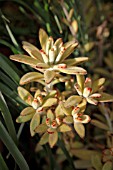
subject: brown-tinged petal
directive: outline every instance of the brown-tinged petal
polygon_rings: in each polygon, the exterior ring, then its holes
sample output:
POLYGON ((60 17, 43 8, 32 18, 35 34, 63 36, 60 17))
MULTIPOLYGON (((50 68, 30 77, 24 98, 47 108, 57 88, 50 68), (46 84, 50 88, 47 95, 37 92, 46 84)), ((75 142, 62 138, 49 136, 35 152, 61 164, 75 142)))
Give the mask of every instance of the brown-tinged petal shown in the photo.
POLYGON ((99 102, 113 102, 113 96, 107 93, 105 93, 101 92, 100 95, 101 93, 101 97, 97 99, 99 102))
POLYGON ((85 98, 89 96, 92 91, 92 88, 88 87, 85 87, 83 91, 83 95, 85 98))
POLYGON ((46 70, 44 73, 44 78, 46 83, 49 84, 54 78, 56 74, 55 71, 51 70, 46 70))
POLYGON ((19 87, 17 88, 18 92, 18 93, 21 99, 25 101, 27 104, 31 105, 33 100, 33 96, 25 89, 23 87, 19 87))
POLYGON ((72 124, 73 122, 73 117, 71 116, 66 116, 63 120, 64 123, 68 124, 72 124))
POLYGON ((41 49, 40 52, 42 56, 44 63, 46 63, 46 65, 49 61, 49 59, 47 55, 43 49, 41 49))
POLYGON ((34 131, 36 128, 40 123, 40 115, 37 113, 35 113, 30 123, 30 130, 31 136, 34 136, 35 135, 35 131, 34 131))
POLYGON ((85 80, 84 84, 84 88, 87 87, 91 88, 92 86, 92 82, 91 78, 87 77, 85 80))
POLYGON ((46 44, 46 48, 45 51, 47 55, 49 55, 49 51, 53 46, 54 41, 52 37, 49 37, 46 44))
POLYGON ((75 49, 78 45, 78 42, 75 43, 67 47, 66 48, 64 43, 64 46, 66 49, 62 56, 60 60, 56 62, 61 62, 65 60, 75 49))
POLYGON ((83 75, 87 74, 87 71, 84 69, 80 67, 76 67, 70 66, 71 67, 62 68, 58 65, 56 66, 54 66, 53 69, 55 69, 57 71, 58 69, 58 71, 63 73, 75 75, 78 74, 83 75))
POLYGON ((39 142, 40 145, 42 145, 46 144, 49 140, 49 135, 46 131, 46 133, 44 133, 39 142))
POLYGON ((28 114, 30 115, 22 116, 20 115, 16 120, 17 123, 23 123, 28 121, 32 119, 33 115, 34 114, 28 114))
POLYGON ((46 132, 48 128, 46 124, 47 123, 44 123, 39 125, 33 130, 37 133, 42 133, 46 132))
POLYGON ((81 138, 84 138, 85 134, 85 129, 83 124, 81 123, 74 123, 74 126, 75 130, 81 138))
POLYGON ((31 55, 35 58, 39 60, 41 60, 39 61, 43 63, 43 59, 41 54, 40 51, 41 50, 36 49, 38 50, 35 50, 31 51, 31 55))
POLYGON ((78 83, 81 89, 81 90, 83 94, 84 85, 85 79, 84 75, 76 74, 77 83, 78 83))
POLYGON ((73 66, 79 64, 83 62, 88 61, 88 57, 77 57, 79 58, 67 59, 62 62, 69 66, 73 66))
POLYGON ((10 58, 12 60, 17 61, 21 63, 27 64, 33 67, 35 67, 36 66, 38 62, 41 62, 37 59, 35 59, 30 57, 26 55, 18 54, 14 54, 16 55, 11 55, 10 58))
POLYGON ((22 116, 26 116, 31 114, 34 115, 35 111, 36 110, 31 107, 27 107, 21 111, 20 115, 22 116))
POLYGON ((57 104, 57 98, 49 98, 43 103, 42 107, 45 108, 50 107, 56 104, 57 104))
POLYGON ((42 29, 40 29, 39 32, 39 39, 41 46, 44 51, 46 50, 46 44, 49 37, 48 36, 46 32, 42 29))
POLYGON ((52 149, 53 147, 57 142, 58 138, 58 132, 56 131, 53 132, 55 133, 49 134, 49 144, 52 149))
POLYGON ((35 68, 36 69, 38 70, 45 69, 49 68, 48 64, 44 63, 38 63, 35 68))
POLYGON ((82 90, 79 84, 77 82, 76 84, 75 82, 74 87, 79 95, 82 95, 82 90))
POLYGON ((81 102, 82 100, 82 96, 72 95, 74 96, 69 97, 66 101, 64 105, 66 108, 73 106, 75 106, 81 102))
MULTIPOLYGON (((59 104, 63 114, 67 115, 71 115, 72 109, 73 108, 69 108, 65 107, 65 103, 61 102, 59 103, 61 104, 59 104)), ((68 103, 68 102, 67 101, 67 103, 68 103)), ((58 116, 58 115, 57 114, 57 116, 58 116)))
POLYGON ((104 83, 105 82, 105 78, 102 78, 95 80, 92 85, 93 93, 97 92, 104 83))
POLYGON ((52 111, 52 110, 49 109, 47 112, 47 118, 50 118, 51 121, 53 121, 55 117, 55 116, 52 111))
POLYGON ((62 124, 62 125, 58 127, 58 131, 61 132, 67 132, 72 130, 70 126, 66 124, 62 124))
POLYGON ((81 120, 76 119, 78 120, 75 120, 75 122, 83 123, 87 123, 92 119, 87 115, 83 115, 82 117, 81 115, 81 120))
POLYGON ((99 93, 95 93, 89 96, 92 98, 100 98, 101 96, 101 94, 99 93))
POLYGON ((34 81, 37 82, 38 80, 43 78, 44 77, 43 74, 36 72, 30 72, 28 73, 23 76, 22 77, 20 80, 20 85, 23 85, 34 81))
POLYGON ((86 99, 88 103, 95 105, 99 104, 97 103, 99 102, 95 99, 90 97, 87 97, 86 99))
POLYGON ((83 112, 85 111, 87 102, 86 98, 83 98, 81 102, 82 103, 80 103, 76 106, 80 108, 80 112, 84 113, 83 112))

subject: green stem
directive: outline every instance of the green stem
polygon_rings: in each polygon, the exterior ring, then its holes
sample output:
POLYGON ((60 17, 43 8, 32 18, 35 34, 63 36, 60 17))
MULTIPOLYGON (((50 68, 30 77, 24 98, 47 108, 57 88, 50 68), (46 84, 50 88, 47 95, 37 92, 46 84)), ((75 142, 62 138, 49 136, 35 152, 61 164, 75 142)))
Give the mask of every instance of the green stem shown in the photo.
POLYGON ((76 170, 75 165, 74 167, 73 161, 69 153, 66 148, 64 143, 62 139, 61 138, 60 140, 61 136, 59 136, 58 145, 62 150, 67 158, 67 160, 69 163, 71 169, 69 170, 76 170))

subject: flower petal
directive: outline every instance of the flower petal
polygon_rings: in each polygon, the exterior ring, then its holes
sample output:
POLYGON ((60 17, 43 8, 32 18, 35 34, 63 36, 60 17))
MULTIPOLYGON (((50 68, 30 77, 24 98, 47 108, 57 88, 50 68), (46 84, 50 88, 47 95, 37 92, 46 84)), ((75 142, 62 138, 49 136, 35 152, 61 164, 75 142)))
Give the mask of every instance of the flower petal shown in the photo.
POLYGON ((83 62, 88 61, 88 57, 77 57, 79 58, 67 59, 63 61, 65 62, 62 62, 69 66, 77 65, 78 64, 83 62))
POLYGON ((40 60, 32 58, 26 55, 18 54, 14 54, 16 55, 11 55, 10 58, 12 60, 17 61, 21 63, 27 64, 33 67, 35 67, 36 66, 39 61, 40 63, 40 60))
POLYGON ((109 94, 101 92, 100 94, 101 96, 102 97, 96 99, 100 102, 113 102, 113 96, 109 94))
POLYGON ((43 104, 42 106, 43 108, 50 107, 56 104, 57 104, 57 98, 48 98, 43 104))
POLYGON ((89 96, 92 90, 93 89, 89 87, 85 87, 83 91, 83 95, 85 98, 89 96))
POLYGON ((53 147, 57 142, 58 138, 58 132, 56 131, 53 132, 55 133, 49 134, 49 144, 52 149, 53 147))
POLYGON ((42 133, 46 132, 48 128, 46 124, 44 123, 39 125, 35 128, 34 132, 35 131, 37 133, 42 133))
POLYGON ((61 132, 67 132, 72 130, 70 126, 66 124, 62 124, 59 128, 58 126, 58 131, 61 132))
POLYGON ((26 116, 31 114, 34 115, 35 111, 32 107, 27 107, 21 111, 20 115, 22 116, 26 116))
POLYGON ((87 97, 86 99, 88 103, 95 105, 99 104, 98 103, 98 101, 90 97, 87 97))
POLYGON ((77 74, 83 75, 87 74, 87 71, 84 69, 80 67, 72 67, 72 66, 65 68, 59 68, 59 65, 57 65, 52 68, 57 71, 58 69, 58 71, 63 73, 76 75, 77 74))
POLYGON ((75 83, 74 87, 79 95, 82 95, 82 90, 79 84, 77 83, 75 83))
POLYGON ((66 116, 63 120, 64 123, 68 124, 72 124, 73 122, 73 117, 71 116, 66 116))
POLYGON ((42 29, 40 29, 39 32, 39 39, 41 46, 44 51, 46 50, 46 44, 49 37, 48 36, 46 32, 42 29))
POLYGON ((79 104, 82 100, 82 96, 72 95, 74 96, 69 97, 66 101, 64 105, 66 108, 73 106, 75 106, 79 104))
POLYGON ((93 93, 97 92, 104 83, 105 82, 105 78, 102 78, 95 80, 92 85, 93 93))
POLYGON ((85 134, 85 129, 83 124, 81 123, 74 123, 74 126, 75 130, 81 138, 84 138, 85 134))
POLYGON ((44 77, 43 74, 36 72, 30 72, 28 73, 23 76, 22 77, 20 80, 20 85, 23 85, 34 81, 37 82, 38 80, 43 78, 44 77))
POLYGON ((33 100, 33 96, 25 89, 22 87, 18 87, 17 91, 18 89, 18 93, 21 99, 24 100, 27 104, 31 105, 33 100))
POLYGON ((37 113, 35 113, 30 123, 30 130, 31 136, 34 136, 35 135, 35 131, 34 131, 36 128, 40 123, 40 115, 37 113))
POLYGON ((55 117, 55 116, 52 111, 52 110, 49 109, 47 112, 47 118, 50 118, 51 121, 53 121, 55 117))
POLYGON ((79 85, 81 89, 81 90, 83 94, 84 85, 85 79, 84 75, 77 74, 76 76, 77 82, 79 85))
POLYGON ((40 145, 43 145, 47 143, 49 139, 49 134, 47 132, 43 134, 39 142, 40 145))
POLYGON ((46 70, 44 73, 44 78, 46 83, 49 84, 54 78, 56 74, 53 70, 46 70))
POLYGON ((33 115, 34 114, 28 114, 30 115, 22 116, 20 115, 16 120, 17 123, 23 123, 28 121, 32 119, 33 115))

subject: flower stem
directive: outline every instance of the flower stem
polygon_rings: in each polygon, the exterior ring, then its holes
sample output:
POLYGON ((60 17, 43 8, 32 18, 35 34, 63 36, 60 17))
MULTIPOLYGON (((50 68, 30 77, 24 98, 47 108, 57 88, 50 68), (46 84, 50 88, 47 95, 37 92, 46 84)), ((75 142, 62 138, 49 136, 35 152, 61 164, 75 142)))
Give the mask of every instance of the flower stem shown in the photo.
POLYGON ((61 140, 61 135, 59 134, 58 146, 61 148, 67 158, 68 161, 70 166, 70 170, 76 170, 75 165, 74 167, 73 161, 70 155, 69 154, 69 153, 65 147, 65 145, 62 139, 61 140))

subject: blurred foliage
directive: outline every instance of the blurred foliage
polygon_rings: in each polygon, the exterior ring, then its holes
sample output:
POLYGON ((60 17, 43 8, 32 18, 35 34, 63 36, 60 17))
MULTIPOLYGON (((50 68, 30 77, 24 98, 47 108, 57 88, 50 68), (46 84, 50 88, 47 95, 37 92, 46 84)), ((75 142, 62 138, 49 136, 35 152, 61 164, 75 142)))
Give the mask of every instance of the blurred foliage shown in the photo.
MULTIPOLYGON (((113 95, 113 88, 112 86, 113 76, 113 3, 111 0, 53 0, 12 0, 8 1, 4 0, 0 0, 0 76, 0 90, 3 94, 0 94, 1 108, 0 123, 0 139, 4 142, 0 142, 0 165, 2 170, 9 169, 13 169, 17 170, 23 166, 23 169, 55 169, 72 169, 103 170, 113 170, 113 104, 101 104, 97 107, 90 105, 87 110, 92 120, 86 127, 86 136, 84 139, 80 139, 78 135, 75 136, 71 133, 63 134, 64 142, 58 140, 58 145, 60 148, 56 147, 51 150, 47 144, 42 147, 37 144, 39 141, 39 136, 31 138, 29 130, 29 123, 18 125, 15 121, 20 112, 26 107, 26 103, 18 96, 17 89, 19 83, 20 77, 29 71, 35 70, 26 65, 13 62, 9 60, 9 55, 16 54, 25 53, 22 49, 21 41, 26 41, 36 45, 40 50, 40 46, 38 36, 39 29, 42 28, 51 36, 55 39, 61 37, 64 42, 71 40, 77 40, 80 44, 70 57, 89 57, 89 61, 84 64, 84 68, 88 71, 88 76, 95 80, 101 77, 105 77, 106 79, 104 90, 113 95), (6 144, 6 147, 2 144, 6 144), (20 156, 21 159, 17 158, 20 156), (16 138, 15 132, 17 136, 16 138)), ((63 85, 62 83, 57 86, 61 89, 63 89, 63 85)), ((29 84, 25 86, 29 90, 29 84)), ((39 89, 40 85, 38 85, 39 89)))

